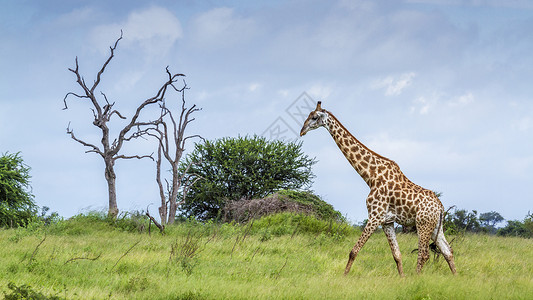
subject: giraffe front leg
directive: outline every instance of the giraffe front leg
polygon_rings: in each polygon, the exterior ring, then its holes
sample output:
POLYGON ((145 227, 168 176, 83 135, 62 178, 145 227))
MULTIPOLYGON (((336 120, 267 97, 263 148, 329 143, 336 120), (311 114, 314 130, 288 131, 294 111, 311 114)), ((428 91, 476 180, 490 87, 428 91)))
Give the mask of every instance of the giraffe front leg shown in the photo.
POLYGON ((358 253, 364 245, 368 239, 376 229, 379 224, 378 225, 379 222, 375 220, 369 220, 357 242, 349 254, 349 259, 345 269, 344 275, 348 274, 355 259, 358 253))
POLYGON ((398 243, 397 241, 393 223, 389 224, 385 224, 383 225, 383 229, 388 240, 391 250, 392 254, 397 266, 398 272, 401 277, 404 277, 404 275, 401 254, 398 243))

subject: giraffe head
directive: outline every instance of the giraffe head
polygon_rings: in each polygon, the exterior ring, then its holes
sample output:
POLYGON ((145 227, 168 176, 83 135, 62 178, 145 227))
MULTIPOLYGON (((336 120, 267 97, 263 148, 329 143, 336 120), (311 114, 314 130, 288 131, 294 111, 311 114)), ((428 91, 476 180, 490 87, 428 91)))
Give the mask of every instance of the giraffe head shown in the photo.
POLYGON ((321 108, 321 101, 318 101, 317 105, 315 110, 310 113, 308 117, 304 123, 300 133, 300 137, 301 136, 305 135, 308 131, 316 129, 322 126, 326 126, 327 124, 328 114, 326 110, 321 108))

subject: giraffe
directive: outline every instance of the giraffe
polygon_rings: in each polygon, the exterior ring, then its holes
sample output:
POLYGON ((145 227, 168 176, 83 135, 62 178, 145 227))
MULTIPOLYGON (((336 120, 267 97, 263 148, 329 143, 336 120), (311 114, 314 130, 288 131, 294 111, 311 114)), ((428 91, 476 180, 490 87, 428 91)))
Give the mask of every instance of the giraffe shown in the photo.
POLYGON ((386 236, 400 276, 404 276, 400 250, 396 238, 394 227, 394 222, 407 226, 416 225, 418 236, 418 255, 416 271, 420 273, 425 263, 429 258, 429 241, 433 239, 447 261, 452 274, 456 274, 456 270, 453 257, 453 251, 445 238, 442 227, 444 207, 433 191, 422 188, 410 181, 403 173, 395 162, 374 152, 359 141, 328 111, 321 108, 321 101, 319 101, 315 110, 310 113, 301 130, 300 136, 305 135, 308 131, 323 127, 327 129, 342 152, 352 166, 369 186, 370 190, 366 203, 368 214, 368 221, 360 237, 349 254, 349 258, 344 274, 348 274, 358 253, 375 230, 381 225, 386 236))

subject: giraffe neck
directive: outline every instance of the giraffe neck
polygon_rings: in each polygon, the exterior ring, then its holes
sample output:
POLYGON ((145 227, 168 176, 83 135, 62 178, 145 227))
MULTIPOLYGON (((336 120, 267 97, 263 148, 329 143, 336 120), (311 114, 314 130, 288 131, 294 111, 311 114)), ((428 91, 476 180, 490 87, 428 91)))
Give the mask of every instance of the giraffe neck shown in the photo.
POLYGON ((341 151, 352 166, 370 187, 377 183, 378 176, 391 167, 390 163, 395 164, 394 162, 378 154, 371 150, 354 137, 329 111, 328 114, 327 126, 326 127, 341 151))

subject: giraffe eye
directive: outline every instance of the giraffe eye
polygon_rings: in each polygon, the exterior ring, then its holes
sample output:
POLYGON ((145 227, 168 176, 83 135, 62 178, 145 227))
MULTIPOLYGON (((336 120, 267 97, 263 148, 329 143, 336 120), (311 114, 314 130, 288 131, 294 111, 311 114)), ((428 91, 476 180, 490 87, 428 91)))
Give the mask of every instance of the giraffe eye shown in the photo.
POLYGON ((317 120, 318 118, 317 114, 316 116, 315 114, 312 118, 312 120, 317 120))

